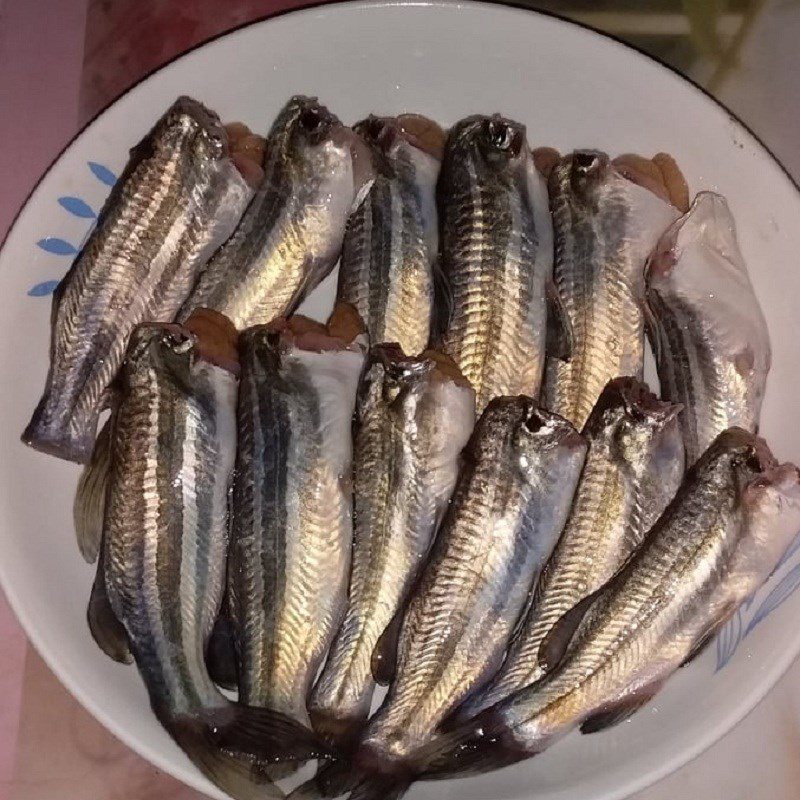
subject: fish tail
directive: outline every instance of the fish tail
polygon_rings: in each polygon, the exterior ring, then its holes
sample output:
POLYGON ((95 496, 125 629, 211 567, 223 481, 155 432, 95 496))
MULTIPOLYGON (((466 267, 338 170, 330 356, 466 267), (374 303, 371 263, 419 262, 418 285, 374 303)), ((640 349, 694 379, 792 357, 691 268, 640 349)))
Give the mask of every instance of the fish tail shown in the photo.
POLYGON ((295 788, 288 796, 288 800, 327 800, 341 796, 354 789, 360 778, 347 761, 333 761, 318 770, 315 776, 295 788))
POLYGON ((67 460, 83 464, 87 463, 90 459, 94 442, 96 425, 89 425, 79 431, 72 430, 67 421, 67 414, 53 414, 51 395, 47 391, 40 401, 21 437, 22 442, 28 446, 43 453, 67 460))
POLYGON ((212 716, 207 722, 219 747, 226 751, 247 755, 264 764, 273 764, 285 761, 300 761, 335 758, 336 754, 315 732, 285 714, 266 708, 259 708, 236 703, 232 703, 212 716))
POLYGON ((202 720, 187 717, 179 720, 173 719, 166 722, 165 726, 180 747, 207 778, 235 800, 277 800, 285 796, 284 792, 255 768, 252 760, 227 752, 220 747, 212 726, 202 720))

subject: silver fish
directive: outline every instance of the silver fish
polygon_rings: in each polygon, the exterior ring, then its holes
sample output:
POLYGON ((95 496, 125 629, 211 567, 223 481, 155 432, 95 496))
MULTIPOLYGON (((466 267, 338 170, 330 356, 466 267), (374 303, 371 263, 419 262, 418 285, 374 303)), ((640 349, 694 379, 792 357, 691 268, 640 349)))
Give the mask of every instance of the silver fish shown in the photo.
POLYGON ((478 422, 465 454, 465 462, 451 505, 435 541, 432 556, 405 614, 398 648, 397 673, 385 702, 369 723, 354 760, 359 767, 401 772, 415 762, 417 750, 425 746, 444 717, 472 692, 478 690, 495 672, 539 570, 543 567, 565 523, 586 450, 586 443, 567 421, 539 409, 531 398, 520 397, 492 399, 478 422))
POLYGON ((97 226, 54 294, 49 368, 44 394, 21 438, 27 445, 62 458, 84 463, 90 458, 100 412, 109 404, 110 386, 120 367, 131 332, 137 324, 147 321, 171 321, 190 291, 203 264, 232 232, 253 192, 229 157, 226 134, 217 117, 191 98, 179 98, 131 153, 131 158, 100 213, 97 226))
POLYGON ((742 603, 766 579, 800 527, 800 471, 792 464, 777 465, 764 442, 738 427, 722 433, 688 472, 682 487, 635 554, 605 589, 588 598, 561 620, 562 634, 544 645, 556 663, 567 645, 569 631, 578 628, 560 665, 540 682, 520 691, 448 734, 457 746, 430 769, 446 773, 482 771, 535 755, 577 726, 586 734, 621 722, 649 701, 678 667, 697 655, 742 603))
POLYGON ((533 602, 510 647, 502 668, 487 688, 469 701, 458 713, 461 718, 468 717, 541 678, 548 667, 540 658, 541 643, 559 619, 585 597, 598 589, 611 578, 635 549, 676 493, 684 473, 683 444, 677 420, 680 406, 659 401, 644 384, 633 378, 619 378, 610 382, 601 395, 582 431, 588 442, 588 453, 568 521, 550 560, 540 578, 533 602))
POLYGON ((605 154, 594 151, 577 151, 559 160, 550 175, 549 185, 555 242, 554 281, 569 323, 572 341, 571 357, 567 360, 549 359, 543 388, 543 404, 581 429, 607 382, 619 376, 642 377, 644 350, 644 326, 643 313, 645 261, 663 232, 678 216, 677 209, 651 191, 622 176, 605 154))
POLYGON ((365 323, 370 343, 397 342, 408 355, 419 354, 428 345, 433 301, 433 264, 438 248, 438 227, 435 192, 441 156, 429 139, 437 134, 442 145, 445 134, 432 121, 406 114, 396 119, 371 117, 353 127, 371 147, 376 178, 363 201, 350 217, 345 234, 338 276, 338 298, 355 306, 365 323))
POLYGON ((208 307, 227 315, 239 329, 266 323, 293 312, 307 294, 331 271, 339 255, 348 215, 358 205, 373 179, 368 147, 314 98, 292 97, 275 120, 267 138, 263 180, 233 235, 209 262, 178 316, 182 321, 197 307, 208 307))
POLYGON ((737 241, 734 220, 724 197, 711 192, 700 192, 688 212, 671 226, 661 239, 650 260, 647 273, 647 301, 652 314, 651 337, 654 343, 663 396, 684 405, 680 419, 689 463, 693 463, 718 434, 730 426, 738 426, 756 432, 771 356, 769 336, 765 319, 752 287, 737 241))
POLYGON ((241 346, 242 371, 238 415, 238 452, 232 504, 232 544, 229 567, 229 580, 236 630, 240 700, 279 711, 305 726, 311 726, 306 706, 309 690, 342 619, 346 605, 352 541, 351 498, 351 424, 365 352, 351 313, 339 306, 327 328, 298 317, 280 325, 258 326, 243 332, 241 346))
POLYGON ((145 324, 134 330, 121 375, 121 400, 116 414, 104 528, 104 571, 109 613, 94 618, 97 623, 110 625, 108 641, 120 641, 114 626, 120 622, 159 721, 206 776, 237 799, 276 796, 275 787, 251 783, 250 760, 228 754, 231 749, 262 757, 269 718, 261 709, 246 709, 227 700, 211 681, 203 661, 206 645, 222 599, 226 569, 228 496, 236 449, 236 333, 226 319, 205 319, 206 332, 193 334, 194 319, 185 327, 172 324, 145 324))
POLYGON ((405 601, 425 561, 435 531, 445 511, 456 481, 461 453, 474 427, 474 392, 449 358, 428 350, 418 357, 406 357, 396 345, 378 345, 372 349, 369 367, 362 385, 354 447, 354 547, 347 613, 311 699, 310 710, 315 729, 331 737, 341 747, 353 741, 367 718, 376 678, 386 677, 394 663, 394 640, 405 601))
POLYGON ((439 211, 441 219, 441 273, 437 286, 437 328, 434 338, 437 348, 450 355, 475 389, 479 414, 494 396, 522 394, 538 397, 544 363, 547 328, 546 290, 552 278, 552 229, 545 181, 536 169, 526 141, 525 126, 496 115, 491 117, 473 116, 458 122, 449 132, 438 188, 439 211))

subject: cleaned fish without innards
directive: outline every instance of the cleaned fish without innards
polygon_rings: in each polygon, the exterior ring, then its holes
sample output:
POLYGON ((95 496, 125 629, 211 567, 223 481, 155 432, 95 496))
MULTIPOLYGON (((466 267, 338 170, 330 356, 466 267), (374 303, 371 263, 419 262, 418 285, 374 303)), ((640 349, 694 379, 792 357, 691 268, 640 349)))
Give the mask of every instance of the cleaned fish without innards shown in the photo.
POLYGON ((110 388, 122 361, 131 332, 138 323, 149 321, 171 321, 190 291, 201 268, 214 251, 231 234, 253 192, 230 158, 226 135, 217 117, 194 100, 180 97, 132 151, 129 162, 100 213, 97 226, 54 294, 49 370, 44 394, 21 438, 27 445, 62 458, 86 463, 92 451, 99 415, 110 403, 110 388))

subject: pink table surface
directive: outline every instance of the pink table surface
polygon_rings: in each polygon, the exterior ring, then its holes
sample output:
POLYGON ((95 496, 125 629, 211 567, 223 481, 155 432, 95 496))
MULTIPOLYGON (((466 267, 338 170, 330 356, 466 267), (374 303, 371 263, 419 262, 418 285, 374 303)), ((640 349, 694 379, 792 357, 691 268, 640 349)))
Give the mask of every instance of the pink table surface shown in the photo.
MULTIPOLYGON (((36 180, 82 123, 144 73, 196 43, 253 18, 303 4, 302 0, 247 0, 241 2, 149 0, 0 0, 0 140, 5 144, 0 150, 0 237, 36 180)), ((133 800, 140 798, 167 800, 196 800, 202 796, 155 769, 121 744, 75 702, 31 648, 0 593, 0 800, 133 800)), ((635 798, 642 800, 796 800, 800 795, 800 663, 795 666, 747 719, 699 759, 635 798)))

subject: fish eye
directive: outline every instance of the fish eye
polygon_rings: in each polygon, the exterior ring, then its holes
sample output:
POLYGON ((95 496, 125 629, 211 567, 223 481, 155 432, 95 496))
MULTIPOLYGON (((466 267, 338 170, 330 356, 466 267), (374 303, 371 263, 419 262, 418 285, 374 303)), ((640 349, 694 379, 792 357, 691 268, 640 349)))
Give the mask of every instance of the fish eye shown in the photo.
POLYGON ((535 409, 530 412, 524 423, 526 428, 532 433, 537 433, 544 425, 544 421, 540 414, 535 409))
POLYGON ((747 468, 756 472, 761 472, 763 468, 761 460, 754 451, 749 452, 745 461, 747 468))

